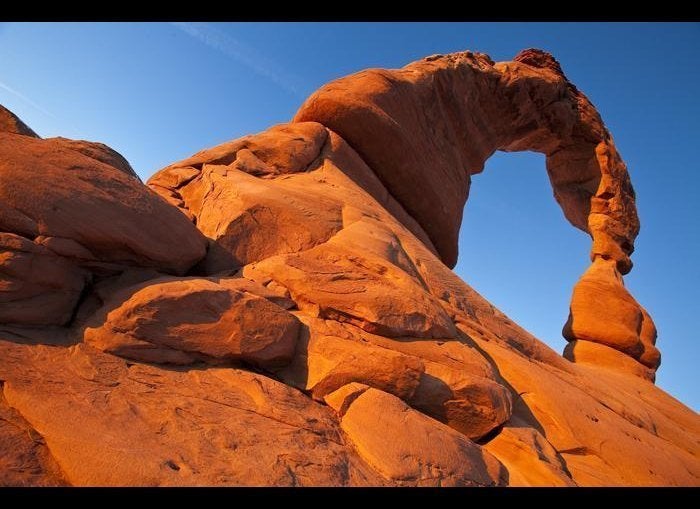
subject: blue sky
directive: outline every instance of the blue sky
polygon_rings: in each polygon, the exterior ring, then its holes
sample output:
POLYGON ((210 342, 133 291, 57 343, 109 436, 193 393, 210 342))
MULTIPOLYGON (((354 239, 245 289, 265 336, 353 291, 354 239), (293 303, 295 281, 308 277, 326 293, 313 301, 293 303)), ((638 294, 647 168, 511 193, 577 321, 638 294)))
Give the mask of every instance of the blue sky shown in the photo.
MULTIPOLYGON (((656 383, 696 410, 700 407, 698 325, 693 321, 699 317, 700 203, 700 88, 700 23, 276 23, 172 24, 134 23, 0 23, 0 102, 15 112, 42 136, 62 136, 102 141, 124 154, 145 181, 157 169, 202 149, 289 120, 304 98, 327 81, 369 67, 398 67, 426 55, 469 49, 488 53, 495 60, 510 60, 521 48, 538 47, 553 52, 570 79, 585 92, 600 111, 630 171, 636 191, 642 227, 633 257, 635 265, 625 284, 656 321, 663 358, 656 383)), ((589 238, 568 224, 552 197, 541 154, 495 154, 483 173, 474 177, 460 237, 460 256, 456 272, 514 320, 559 351, 564 347, 561 328, 566 318, 572 286, 588 265, 589 238)))

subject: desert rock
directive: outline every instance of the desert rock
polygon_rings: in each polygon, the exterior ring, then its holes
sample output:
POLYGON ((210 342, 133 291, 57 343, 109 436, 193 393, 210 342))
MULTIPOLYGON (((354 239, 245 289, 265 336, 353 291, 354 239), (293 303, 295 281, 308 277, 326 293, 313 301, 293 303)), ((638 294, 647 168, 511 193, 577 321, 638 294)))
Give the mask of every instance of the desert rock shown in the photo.
POLYGON ((456 334, 453 324, 435 297, 417 284, 404 272, 368 253, 363 256, 334 243, 329 242, 301 253, 271 258, 245 268, 244 273, 254 279, 273 280, 288 289, 293 299, 301 309, 308 309, 318 316, 356 324, 362 329, 387 336, 406 336, 430 338, 451 338, 456 334), (398 297, 405 294, 412 295, 406 300, 398 297))
POLYGON ((565 355, 568 359, 575 361, 594 362, 597 356, 600 363, 612 368, 618 366, 620 370, 630 372, 654 380, 654 373, 660 362, 660 355, 654 345, 656 338, 656 330, 652 320, 625 288, 622 279, 613 261, 597 257, 594 262, 577 283, 574 289, 571 304, 570 315, 563 332, 565 338, 576 343, 566 350, 565 355), (606 349, 586 346, 588 342, 598 343, 628 355, 631 359, 612 360, 611 353, 605 353, 606 349), (641 363, 636 369, 635 364, 641 363))
POLYGON ((371 386, 405 399, 410 399, 418 386, 424 367, 420 359, 388 349, 376 347, 354 340, 319 334, 311 327, 309 332, 301 338, 297 348, 298 355, 292 364, 277 373, 282 380, 291 385, 310 392, 313 397, 320 399, 343 386, 356 382, 371 386))
POLYGON ((101 143, 82 140, 74 140, 60 137, 46 139, 58 145, 62 145, 69 149, 77 151, 84 155, 113 167, 119 170, 123 173, 136 179, 140 180, 138 176, 126 159, 120 154, 106 145, 101 143))
POLYGON ((457 236, 463 207, 468 195, 471 174, 482 172, 484 161, 496 150, 534 150, 547 154, 547 166, 555 193, 568 219, 577 227, 589 232, 589 214, 595 214, 590 233, 595 237, 600 231, 620 245, 603 245, 595 254, 615 255, 625 273, 629 268, 629 254, 638 229, 634 198, 626 171, 599 116, 586 97, 567 80, 557 62, 546 53, 536 50, 524 50, 513 61, 495 64, 487 55, 469 52, 428 57, 398 70, 369 69, 327 84, 309 98, 297 114, 295 121, 318 121, 343 137, 375 171, 388 190, 425 230, 448 266, 454 266, 457 254, 457 236), (597 197, 595 212, 590 209, 592 197, 597 197), (432 167, 430 178, 426 178, 425 167, 432 167))
POLYGON ((69 322, 85 285, 89 277, 88 273, 42 245, 11 233, 0 233, 0 322, 4 323, 30 325, 63 325, 69 322))
POLYGON ((351 440, 359 455, 386 478, 400 485, 427 486, 491 486, 504 484, 506 470, 490 454, 454 430, 410 408, 398 398, 373 388, 368 388, 350 402, 341 419, 341 428, 351 440))
POLYGON ((66 484, 60 469, 48 449, 44 440, 18 412, 8 405, 2 393, 0 393, 0 444, 3 454, 0 458, 0 486, 6 487, 11 486, 62 486, 66 484))
POLYGON ((508 468, 510 486, 551 486, 562 487, 575 485, 566 469, 566 463, 557 452, 538 430, 528 427, 514 427, 505 427, 495 438, 484 447, 508 468))
MULTIPOLYGON (((3 358, 15 361, 0 370, 0 376, 5 379, 4 393, 7 401, 29 424, 32 434, 43 439, 67 482, 74 485, 105 486, 176 486, 247 485, 304 486, 381 485, 385 482, 346 445, 332 411, 285 385, 260 375, 237 369, 217 368, 181 372, 161 369, 143 364, 132 364, 84 345, 59 349, 40 346, 33 349, 31 365, 26 364, 27 353, 0 339, 3 358)), ((50 481, 54 467, 46 465, 44 476, 50 481)))
MULTIPOLYGON (((639 227, 632 186, 625 165, 600 117, 591 103, 566 77, 557 61, 542 51, 530 49, 522 52, 511 62, 495 63, 486 55, 469 52, 429 57, 398 70, 369 69, 327 84, 309 98, 298 112, 295 121, 319 121, 347 140, 374 171, 389 191, 426 232, 447 266, 456 264, 458 235, 462 209, 469 193, 470 176, 483 170, 485 160, 497 150, 513 151, 534 150, 547 155, 547 169, 556 198, 569 222, 592 236, 591 260, 612 260, 620 274, 628 273, 632 266, 630 257, 639 227), (428 179, 425 173, 426 166, 433 168, 428 179)), ((620 309, 619 316, 629 316, 629 311, 620 309)))
POLYGON ((44 140, 24 135, 0 133, 0 198, 3 204, 0 214, 0 231, 5 239, 15 239, 3 243, 2 257, 7 261, 0 270, 8 276, 3 279, 3 298, 7 304, 0 313, 4 322, 65 325, 73 314, 78 297, 93 277, 116 274, 128 267, 151 267, 181 275, 204 256, 207 242, 190 222, 156 195, 146 189, 125 160, 106 146, 57 138, 44 140))
POLYGON ((203 279, 180 279, 166 278, 152 280, 116 293, 88 322, 83 334, 86 342, 102 350, 132 359, 149 362, 190 363, 203 356, 218 359, 239 360, 260 366, 275 366, 287 364, 294 354, 299 332, 299 323, 296 318, 278 306, 263 298, 203 279))
POLYGON ((41 139, 8 110, 0 109, 0 410, 0 485, 148 486, 213 485, 292 486, 697 486, 700 479, 700 421, 694 412, 652 384, 660 359, 655 322, 624 286, 639 225, 630 177, 599 114, 550 54, 530 48, 508 62, 494 63, 488 56, 470 52, 431 56, 398 70, 367 70, 325 85, 303 104, 292 122, 204 150, 155 173, 144 186, 124 158, 104 144, 60 138, 41 139), (544 152, 555 196, 569 222, 592 235, 591 265, 575 286, 564 334, 569 341, 563 357, 513 322, 453 273, 457 236, 471 178, 495 150, 544 152))
POLYGON ((0 104, 0 133, 9 133, 39 138, 39 136, 12 112, 0 104))

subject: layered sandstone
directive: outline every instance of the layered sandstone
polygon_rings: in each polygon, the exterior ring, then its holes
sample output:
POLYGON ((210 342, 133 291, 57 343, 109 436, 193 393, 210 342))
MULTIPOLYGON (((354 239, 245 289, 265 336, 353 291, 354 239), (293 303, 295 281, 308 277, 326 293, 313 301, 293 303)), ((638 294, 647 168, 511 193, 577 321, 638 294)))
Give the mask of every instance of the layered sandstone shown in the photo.
POLYGON ((548 53, 527 49, 510 62, 494 63, 487 56, 469 52, 429 57, 399 70, 369 70, 330 83, 308 98, 292 122, 208 149, 158 171, 144 187, 124 157, 102 144, 61 138, 41 139, 8 110, 0 111, 0 396, 0 483, 11 485, 310 485, 465 486, 698 485, 700 422, 696 414, 652 384, 660 359, 653 320, 623 286, 639 225, 629 175, 597 111, 548 53), (543 151, 555 196, 570 223, 592 235, 591 266, 576 285, 564 334, 570 343, 562 357, 508 319, 448 269, 457 260, 456 240, 471 177, 495 150, 543 151))

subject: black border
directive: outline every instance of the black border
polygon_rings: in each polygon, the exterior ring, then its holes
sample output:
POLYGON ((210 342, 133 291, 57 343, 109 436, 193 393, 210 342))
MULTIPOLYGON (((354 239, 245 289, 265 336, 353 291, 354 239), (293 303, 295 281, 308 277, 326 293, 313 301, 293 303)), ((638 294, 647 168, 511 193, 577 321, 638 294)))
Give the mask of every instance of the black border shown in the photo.
POLYGON ((329 22, 337 21, 394 22, 457 22, 461 21, 492 22, 522 22, 526 21, 561 22, 587 21, 598 22, 614 21, 619 22, 695 21, 700 23, 700 11, 691 12, 681 3, 665 2, 663 6, 656 4, 638 5, 632 10, 615 11, 615 7, 608 3, 567 3, 554 8, 529 2, 522 2, 514 6, 506 6, 485 0, 456 3, 423 2, 386 10, 376 3, 352 1, 310 2, 281 2, 273 7, 259 2, 232 2, 216 4, 202 0, 193 4, 169 5, 167 9, 157 8, 144 3, 95 3, 91 6, 56 1, 39 7, 29 2, 5 2, 0 13, 0 21, 208 21, 329 22))

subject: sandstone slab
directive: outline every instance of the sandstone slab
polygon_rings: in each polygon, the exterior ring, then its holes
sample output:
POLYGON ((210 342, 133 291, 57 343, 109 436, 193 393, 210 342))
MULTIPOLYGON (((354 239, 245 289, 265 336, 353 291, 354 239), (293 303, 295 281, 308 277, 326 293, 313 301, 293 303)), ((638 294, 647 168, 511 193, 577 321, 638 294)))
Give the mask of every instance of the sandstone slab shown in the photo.
POLYGON ((239 360, 260 366, 278 366, 288 363, 294 354, 299 332, 299 323, 295 317, 266 299, 203 279, 180 279, 167 278, 148 281, 135 287, 126 288, 111 298, 87 323, 83 333, 86 342, 102 350, 132 359, 149 362, 190 363, 201 357, 225 360, 239 360))
POLYGON ((518 487, 534 486, 549 487, 569 487, 576 486, 566 468, 566 463, 553 447, 542 435, 539 431, 529 427, 509 427, 504 428, 496 437, 485 445, 485 449, 495 456, 508 469, 508 476, 509 486, 518 487))
POLYGON ((347 435, 362 458, 386 478, 401 485, 416 486, 490 486, 503 484, 505 480, 505 471, 501 464, 491 455, 456 431, 410 408, 398 398, 373 388, 369 388, 357 396, 349 405, 341 419, 341 428, 347 435))
POLYGON ((276 373, 280 379, 291 385, 310 392, 315 399, 320 399, 343 386, 353 383, 359 383, 376 388, 395 395, 402 399, 408 400, 415 392, 425 368, 420 359, 388 349, 378 347, 358 341, 320 334, 311 326, 306 334, 302 334, 297 349, 297 356, 290 365, 276 373))
POLYGON ((0 457, 0 487, 13 487, 62 486, 66 485, 62 472, 48 449, 42 436, 14 409, 8 405, 1 391, 0 393, 0 449, 4 452, 0 457))
POLYGON ((40 137, 18 117, 12 112, 0 104, 0 132, 15 134, 38 138, 40 137))
POLYGON ((315 402, 294 389, 259 374, 228 368, 183 371, 171 370, 140 364, 128 364, 123 360, 83 345, 65 349, 38 347, 33 348, 31 364, 27 364, 26 349, 0 340, 0 378, 5 379, 4 394, 8 404, 26 420, 46 444, 68 484, 87 486, 301 486, 381 485, 387 482, 346 445, 332 410, 315 402))

